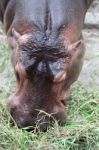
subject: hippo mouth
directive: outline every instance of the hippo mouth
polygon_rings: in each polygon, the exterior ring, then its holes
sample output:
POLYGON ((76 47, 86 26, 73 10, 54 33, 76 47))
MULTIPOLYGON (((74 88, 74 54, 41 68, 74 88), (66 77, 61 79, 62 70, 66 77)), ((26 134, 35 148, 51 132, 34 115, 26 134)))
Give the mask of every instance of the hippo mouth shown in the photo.
POLYGON ((14 125, 14 121, 18 127, 19 128, 26 129, 28 131, 44 131, 44 132, 51 127, 56 123, 57 123, 62 126, 66 123, 66 112, 65 107, 61 109, 56 106, 54 108, 53 113, 49 113, 42 110, 35 109, 32 115, 30 112, 28 113, 22 111, 22 110, 23 109, 19 110, 19 106, 15 108, 15 106, 12 108, 8 108, 9 111, 12 117, 11 120, 10 119, 12 125, 14 125))

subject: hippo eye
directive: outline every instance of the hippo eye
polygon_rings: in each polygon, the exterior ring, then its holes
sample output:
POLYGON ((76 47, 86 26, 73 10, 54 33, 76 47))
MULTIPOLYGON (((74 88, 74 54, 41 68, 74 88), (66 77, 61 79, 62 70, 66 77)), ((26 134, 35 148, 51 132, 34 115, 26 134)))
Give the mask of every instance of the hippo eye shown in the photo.
POLYGON ((19 68, 17 64, 15 67, 15 74, 18 81, 20 81, 20 74, 19 76, 20 72, 19 74, 19 68))
POLYGON ((17 78, 18 80, 22 80, 26 79, 27 76, 26 73, 24 66, 23 67, 22 63, 18 62, 16 65, 15 69, 17 78))
POLYGON ((15 74, 18 81, 20 81, 19 73, 16 71, 15 70, 15 74))

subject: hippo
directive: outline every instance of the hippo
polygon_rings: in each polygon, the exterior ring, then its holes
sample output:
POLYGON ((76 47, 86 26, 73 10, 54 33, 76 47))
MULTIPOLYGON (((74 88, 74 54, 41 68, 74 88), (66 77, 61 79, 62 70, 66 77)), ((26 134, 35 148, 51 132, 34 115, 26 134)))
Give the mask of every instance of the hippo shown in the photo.
POLYGON ((88 9, 92 2, 92 0, 28 0, 0 0, 0 19, 3 25, 5 33, 7 36, 8 43, 10 47, 11 51, 11 57, 12 63, 16 77, 16 88, 15 92, 9 99, 7 104, 7 108, 19 128, 29 127, 30 126, 34 128, 38 125, 40 130, 44 131, 50 127, 53 124, 55 120, 61 125, 65 124, 67 119, 66 110, 66 105, 70 95, 70 88, 73 83, 77 80, 81 71, 83 64, 85 49, 82 33, 84 22, 85 15, 88 9))

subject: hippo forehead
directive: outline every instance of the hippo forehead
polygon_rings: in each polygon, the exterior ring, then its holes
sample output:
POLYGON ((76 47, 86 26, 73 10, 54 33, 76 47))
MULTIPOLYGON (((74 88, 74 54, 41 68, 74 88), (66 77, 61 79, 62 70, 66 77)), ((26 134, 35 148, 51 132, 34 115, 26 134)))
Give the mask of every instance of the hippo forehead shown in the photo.
MULTIPOLYGON (((36 0, 30 0, 28 4, 26 0, 22 0, 25 2, 18 1, 18 3, 16 3, 17 11, 17 16, 19 17, 16 22, 19 24, 19 25, 16 27, 20 29, 20 21, 21 19, 23 21, 23 25, 25 21, 29 23, 31 23, 32 33, 32 34, 28 41, 24 44, 19 47, 20 57, 22 63, 24 64, 25 68, 28 68, 34 64, 35 64, 36 67, 40 61, 43 61, 45 66, 45 61, 46 59, 46 64, 47 66, 49 62, 58 62, 60 59, 60 64, 63 65, 63 61, 65 64, 64 58, 68 58, 66 52, 66 41, 70 40, 70 42, 73 42, 80 39, 81 31, 83 24, 84 15, 86 10, 84 6, 85 6, 85 3, 81 0, 73 0, 75 1, 69 0, 61 0, 63 1, 57 0, 53 0, 55 1, 49 0, 50 1, 44 0, 40 1, 36 0), (68 38, 64 40, 65 40, 65 44, 64 46, 63 42, 63 38, 60 38, 62 34, 63 31, 64 33, 64 37, 68 38), (74 27, 77 26, 76 28, 74 27)), ((21 30, 23 27, 21 23, 21 25, 21 30)))
POLYGON ((28 4, 26 0, 19 1, 19 0, 18 1, 15 5, 16 5, 17 11, 18 20, 20 21, 23 20, 21 21, 33 22, 36 27, 43 31, 48 31, 45 33, 49 34, 52 30, 54 32, 58 30, 63 26, 65 25, 66 26, 71 22, 75 20, 78 20, 78 23, 80 18, 80 22, 83 22, 84 16, 85 10, 86 12, 85 1, 83 0, 60 0, 40 0, 42 1, 36 0, 30 0, 28 4))
POLYGON ((20 50, 19 48, 20 54, 20 58, 21 62, 23 65, 26 71, 28 76, 29 76, 29 79, 31 75, 32 79, 33 79, 35 75, 39 74, 44 77, 49 77, 47 78, 52 79, 52 76, 58 73, 66 63, 66 55, 64 49, 64 47, 60 46, 61 45, 54 47, 44 46, 44 47, 39 44, 40 43, 35 43, 34 45, 34 39, 32 43, 32 37, 30 42, 29 40, 29 43, 24 44, 26 45, 21 45, 20 50))
POLYGON ((27 42, 19 46, 19 50, 21 62, 25 65, 26 69, 29 65, 30 67, 34 62, 36 59, 38 63, 40 61, 42 60, 43 61, 56 62, 60 59, 62 58, 63 59, 66 57, 65 48, 64 44, 63 46, 63 41, 55 36, 56 35, 52 35, 48 37, 43 33, 39 31, 38 31, 34 33, 32 33, 27 42))

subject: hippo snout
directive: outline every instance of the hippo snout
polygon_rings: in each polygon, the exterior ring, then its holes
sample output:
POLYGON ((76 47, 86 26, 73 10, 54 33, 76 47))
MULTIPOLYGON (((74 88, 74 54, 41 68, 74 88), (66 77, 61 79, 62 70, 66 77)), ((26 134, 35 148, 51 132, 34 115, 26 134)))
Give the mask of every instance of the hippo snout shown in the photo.
POLYGON ((47 112, 47 107, 45 112, 42 108, 41 110, 41 108, 37 109, 33 107, 32 106, 32 111, 29 105, 25 104, 21 104, 19 97, 15 96, 16 97, 12 97, 15 99, 10 99, 9 103, 8 104, 8 109, 12 117, 16 123, 19 128, 31 127, 31 129, 36 129, 37 127, 37 130, 40 129, 40 131, 46 131, 49 127, 53 125, 53 123, 55 123, 56 119, 60 125, 61 125, 65 124, 66 120, 65 106, 64 108, 60 106, 54 105, 55 106, 50 109, 50 112, 47 112))

